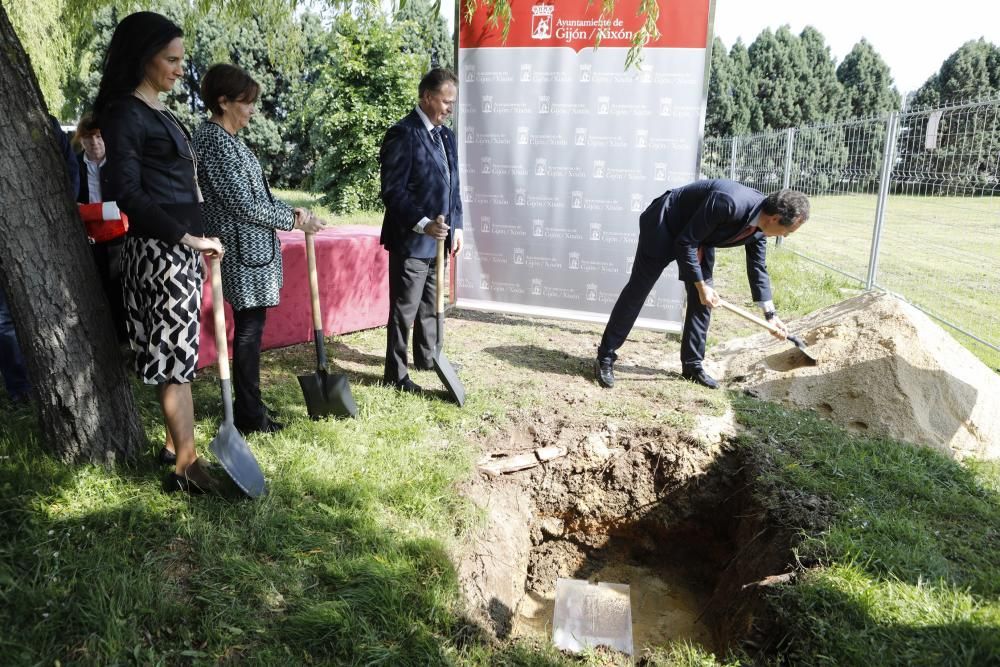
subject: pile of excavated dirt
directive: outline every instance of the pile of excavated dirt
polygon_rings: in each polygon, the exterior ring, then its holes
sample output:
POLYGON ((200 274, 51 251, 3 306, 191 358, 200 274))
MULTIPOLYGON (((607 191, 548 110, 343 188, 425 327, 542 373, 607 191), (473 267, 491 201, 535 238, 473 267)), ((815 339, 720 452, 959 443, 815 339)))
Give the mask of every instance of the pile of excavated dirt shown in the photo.
POLYGON ((802 355, 790 343, 777 341, 767 333, 729 342, 714 349, 711 355, 729 382, 758 397, 814 411, 855 431, 864 431, 932 447, 954 458, 1000 459, 1000 378, 921 311, 887 294, 869 292, 816 312, 789 325, 792 333, 799 334, 820 362, 817 366, 804 365, 802 355))

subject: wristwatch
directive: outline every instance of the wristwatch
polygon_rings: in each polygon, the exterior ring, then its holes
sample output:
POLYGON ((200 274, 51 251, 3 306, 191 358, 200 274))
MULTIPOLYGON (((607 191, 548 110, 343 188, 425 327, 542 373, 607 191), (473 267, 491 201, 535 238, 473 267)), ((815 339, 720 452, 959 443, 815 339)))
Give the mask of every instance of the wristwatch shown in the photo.
POLYGON ((767 310, 769 311, 765 311, 764 316, 767 321, 771 321, 772 320, 776 317, 776 313, 775 310, 767 310))

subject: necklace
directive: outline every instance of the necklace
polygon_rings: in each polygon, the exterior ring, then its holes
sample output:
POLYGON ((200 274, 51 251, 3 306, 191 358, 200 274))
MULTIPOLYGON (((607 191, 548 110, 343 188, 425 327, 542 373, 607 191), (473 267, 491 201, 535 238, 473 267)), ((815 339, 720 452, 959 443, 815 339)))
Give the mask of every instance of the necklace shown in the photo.
POLYGON ((166 107, 162 104, 157 97, 156 103, 149 100, 143 92, 137 88, 133 92, 135 96, 142 100, 146 105, 155 110, 161 111, 166 107))
POLYGON ((133 91, 133 94, 151 109, 157 112, 177 129, 178 132, 183 139, 190 155, 185 155, 178 150, 178 154, 181 158, 191 161, 193 166, 193 182, 197 197, 197 201, 200 203, 204 201, 198 181, 198 163, 197 154, 189 140, 187 133, 173 115, 162 103, 158 106, 154 105, 138 88, 133 91))

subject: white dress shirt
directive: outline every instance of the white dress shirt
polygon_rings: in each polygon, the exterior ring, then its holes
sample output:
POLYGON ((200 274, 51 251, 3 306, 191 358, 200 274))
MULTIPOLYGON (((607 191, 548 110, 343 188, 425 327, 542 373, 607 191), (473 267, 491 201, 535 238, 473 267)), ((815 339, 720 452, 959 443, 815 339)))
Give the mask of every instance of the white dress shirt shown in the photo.
POLYGON ((106 164, 106 158, 97 163, 91 161, 85 153, 83 158, 86 169, 86 176, 88 185, 89 203, 101 202, 103 201, 101 189, 100 176, 100 169, 106 164))

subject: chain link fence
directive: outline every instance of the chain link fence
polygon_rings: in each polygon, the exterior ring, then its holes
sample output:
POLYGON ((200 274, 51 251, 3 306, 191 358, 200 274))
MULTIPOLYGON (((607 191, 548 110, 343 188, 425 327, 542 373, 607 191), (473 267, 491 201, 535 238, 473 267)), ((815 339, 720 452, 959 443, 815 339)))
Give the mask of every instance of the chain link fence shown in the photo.
POLYGON ((1000 99, 932 109, 909 110, 878 117, 739 136, 705 139, 700 170, 706 178, 730 178, 767 193, 786 186, 808 193, 812 202, 811 222, 782 242, 781 247, 858 282, 862 287, 883 289, 901 297, 953 330, 957 338, 990 366, 1000 371, 1000 191, 1000 99))

